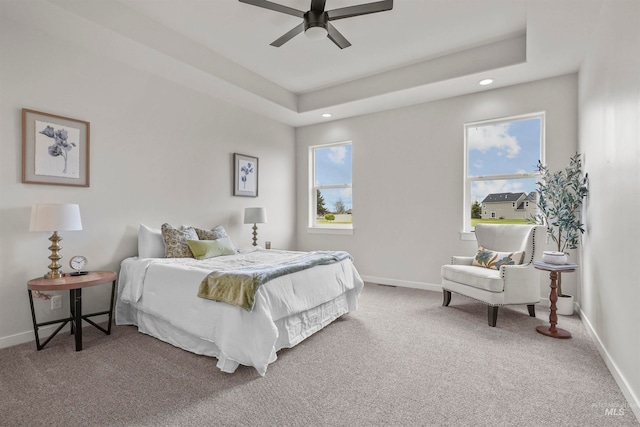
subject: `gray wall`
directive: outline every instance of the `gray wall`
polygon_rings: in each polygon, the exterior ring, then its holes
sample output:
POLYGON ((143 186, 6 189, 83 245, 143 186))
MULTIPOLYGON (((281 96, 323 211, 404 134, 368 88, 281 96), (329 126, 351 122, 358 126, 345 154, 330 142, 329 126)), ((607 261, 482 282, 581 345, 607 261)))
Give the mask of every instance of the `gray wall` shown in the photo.
MULTIPOLYGON (((88 257, 90 268, 117 270, 123 258, 137 254, 137 230, 140 222, 159 228, 163 222, 209 227, 224 224, 237 246, 251 245, 251 226, 242 224, 243 207, 265 206, 270 222, 259 227, 259 239, 271 239, 279 247, 292 247, 295 243, 293 223, 295 219, 294 129, 275 122, 111 58, 43 32, 23 16, 18 23, 3 12, 1 25, 0 80, 0 147, 0 347, 34 339, 25 282, 48 272, 49 234, 28 232, 30 208, 35 203, 67 202, 80 204, 84 231, 62 232, 62 264, 68 272, 68 258, 79 253, 88 257), (21 184, 21 108, 27 108, 89 121, 91 125, 91 186, 87 188, 21 184), (259 157, 260 177, 259 198, 232 197, 232 156, 235 152, 259 157)), ((84 298, 87 310, 103 308, 108 294, 108 285, 88 289, 84 298)), ((50 311, 48 301, 36 300, 40 320, 63 316, 68 310, 68 297, 65 293, 63 310, 50 311)))
MULTIPOLYGON (((493 90, 350 119, 296 129, 297 159, 297 220, 297 239, 300 250, 344 248, 354 256, 356 265, 362 275, 373 282, 435 289, 440 283, 440 266, 449 262, 451 255, 472 255, 476 249, 475 241, 461 240, 460 232, 463 224, 463 195, 464 123, 541 111, 546 111, 546 144, 547 164, 552 168, 562 168, 577 148, 577 75, 569 75, 528 84, 493 90), (307 234, 308 201, 308 146, 345 140, 353 140, 353 181, 354 235, 307 234)), ((569 294, 576 289, 575 278, 566 278, 564 285, 569 294)), ((541 280, 541 295, 548 296, 548 280, 541 280)))
POLYGON ((631 408, 640 419, 640 309, 640 284, 638 268, 640 233, 638 222, 640 215, 640 29, 640 1, 610 1, 605 2, 598 24, 593 33, 591 46, 579 76, 580 151, 585 153, 585 170, 589 175, 589 195, 585 210, 587 229, 583 239, 583 252, 581 274, 580 302, 583 319, 601 348, 602 355, 629 401, 636 403, 631 408))

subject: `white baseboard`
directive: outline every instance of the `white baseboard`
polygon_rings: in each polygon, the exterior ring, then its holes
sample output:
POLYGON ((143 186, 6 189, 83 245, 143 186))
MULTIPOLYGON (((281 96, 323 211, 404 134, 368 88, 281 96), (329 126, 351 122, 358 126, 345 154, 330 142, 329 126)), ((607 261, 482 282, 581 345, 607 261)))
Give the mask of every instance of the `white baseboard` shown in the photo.
POLYGON ((361 275, 362 279, 366 282, 385 285, 405 287, 425 290, 442 292, 442 287, 438 283, 438 285, 421 282, 407 281, 392 279, 361 275))
MULTIPOLYGON (((35 337, 33 329, 28 331, 4 337, 0 337, 0 349, 9 347, 29 342, 35 342, 35 337)), ((55 331, 59 324, 54 324, 40 327, 38 331, 40 340, 41 343, 55 331)), ((106 314, 92 318, 92 321, 99 324, 108 321, 108 317, 106 314)), ((70 325, 66 325, 58 334, 66 333, 70 333, 70 325)), ((83 327, 91 326, 91 325, 83 321, 83 327)))
POLYGON ((628 403, 629 407, 639 421, 640 419, 640 397, 636 395, 630 387, 624 375, 621 373, 616 364, 611 358, 606 348, 597 334, 588 318, 578 305, 577 311, 585 328, 594 341, 599 352, 614 379, 628 403))

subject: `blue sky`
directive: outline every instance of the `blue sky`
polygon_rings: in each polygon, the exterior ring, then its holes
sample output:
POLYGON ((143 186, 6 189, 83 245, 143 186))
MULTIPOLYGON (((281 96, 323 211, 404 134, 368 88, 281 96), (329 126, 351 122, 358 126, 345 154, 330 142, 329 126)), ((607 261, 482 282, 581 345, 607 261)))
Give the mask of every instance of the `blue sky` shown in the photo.
MULTIPOLYGON (((541 118, 535 118, 504 123, 490 124, 467 128, 468 158, 468 176, 482 176, 512 174, 516 174, 524 172, 530 173, 536 170, 537 163, 540 158, 540 146, 541 118)), ((472 201, 482 201, 489 193, 518 192, 527 192, 535 191, 535 179, 514 179, 508 180, 473 181, 471 191, 472 201)))
MULTIPOLYGON (((340 145, 315 150, 316 172, 316 185, 327 185, 348 184, 352 183, 352 145, 340 145)), ((352 193, 350 188, 347 189, 343 189, 323 190, 322 193, 325 200, 325 207, 329 210, 333 210, 337 200, 341 198, 347 209, 352 209, 352 193)))

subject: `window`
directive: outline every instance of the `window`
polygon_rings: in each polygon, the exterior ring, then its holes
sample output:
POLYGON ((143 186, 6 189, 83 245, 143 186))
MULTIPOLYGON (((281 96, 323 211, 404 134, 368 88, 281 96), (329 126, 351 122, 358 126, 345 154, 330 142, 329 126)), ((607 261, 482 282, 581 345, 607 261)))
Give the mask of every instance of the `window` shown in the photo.
POLYGON ((544 112, 465 124, 465 181, 464 202, 465 216, 464 231, 472 231, 478 222, 503 223, 525 223, 536 211, 536 182, 538 178, 537 165, 540 159, 544 164, 544 112))
POLYGON ((352 217, 353 210, 352 203, 352 142, 343 142, 334 144, 310 147, 310 180, 311 184, 310 199, 310 214, 309 227, 317 229, 352 229, 353 222, 352 217))

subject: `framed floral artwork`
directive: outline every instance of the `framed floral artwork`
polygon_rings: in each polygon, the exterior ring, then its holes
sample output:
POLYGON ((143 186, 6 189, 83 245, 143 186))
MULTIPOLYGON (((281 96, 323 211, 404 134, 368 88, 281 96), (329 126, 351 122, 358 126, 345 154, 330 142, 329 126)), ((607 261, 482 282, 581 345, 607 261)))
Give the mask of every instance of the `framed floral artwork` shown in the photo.
POLYGON ((22 109, 22 155, 23 159, 22 176, 22 183, 89 187, 90 182, 90 126, 89 122, 27 109, 22 109))
POLYGON ((234 196, 258 197, 258 158, 237 153, 234 153, 234 196))

